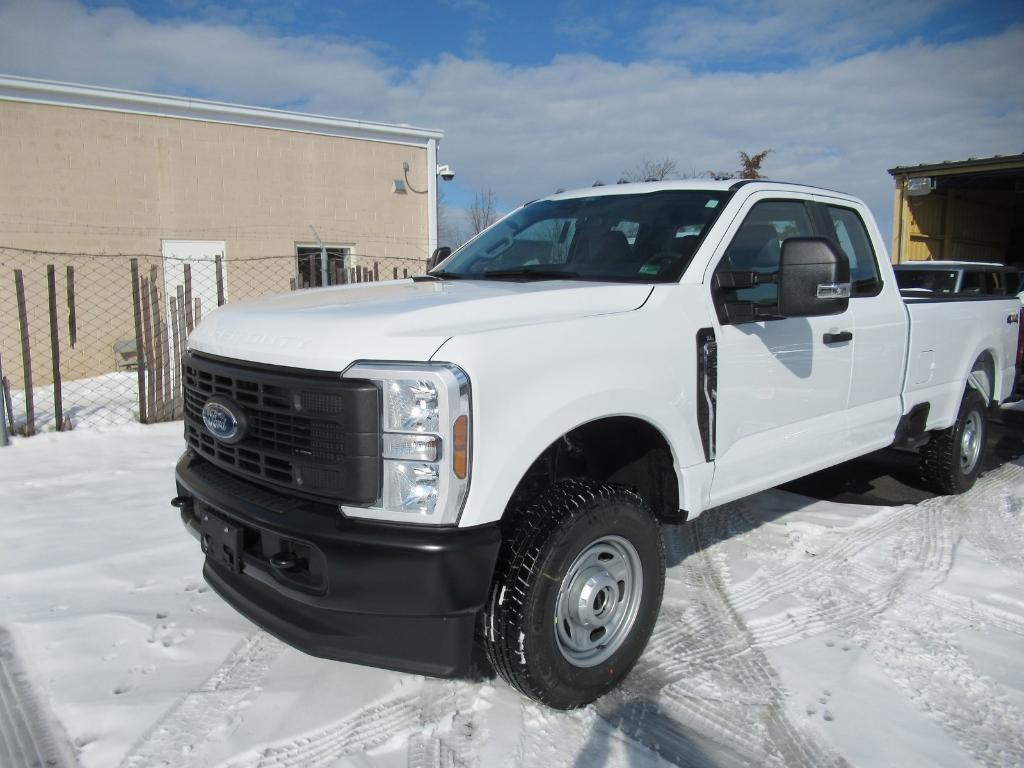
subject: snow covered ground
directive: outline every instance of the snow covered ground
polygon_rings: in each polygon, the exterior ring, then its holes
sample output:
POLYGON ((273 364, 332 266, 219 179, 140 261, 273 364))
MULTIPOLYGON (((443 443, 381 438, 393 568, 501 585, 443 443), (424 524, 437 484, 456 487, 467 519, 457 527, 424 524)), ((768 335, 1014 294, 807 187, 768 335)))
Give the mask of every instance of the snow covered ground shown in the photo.
POLYGON ((578 766, 899 766, 1022 765, 1024 752, 1024 465, 1013 462, 991 472, 966 496, 898 508, 820 502, 776 490, 704 514, 694 525, 666 530, 670 566, 662 615, 649 648, 624 688, 582 711, 560 714, 525 701, 501 683, 447 682, 314 659, 282 645, 241 618, 202 584, 200 551, 167 503, 173 493, 172 466, 181 448, 181 424, 135 425, 20 438, 0 456, 0 763, 100 766, 414 766, 578 766))
MULTIPOLYGON (((138 422, 139 415, 138 394, 138 374, 132 371, 119 371, 85 379, 64 380, 61 387, 63 415, 71 420, 73 429, 99 427, 138 422)), ((56 428, 53 386, 49 385, 32 388, 36 432, 52 431, 56 428)), ((26 423, 25 389, 11 389, 11 397, 15 426, 19 431, 26 423)))

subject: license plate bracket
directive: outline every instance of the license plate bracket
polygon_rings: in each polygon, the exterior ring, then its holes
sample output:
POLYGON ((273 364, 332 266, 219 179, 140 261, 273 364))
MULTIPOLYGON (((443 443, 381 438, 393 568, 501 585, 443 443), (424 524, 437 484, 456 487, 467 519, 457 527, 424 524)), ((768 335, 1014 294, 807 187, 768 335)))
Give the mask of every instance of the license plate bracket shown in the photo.
POLYGON ((242 563, 243 529, 203 510, 200 514, 201 542, 201 548, 208 558, 236 573, 240 573, 242 569, 242 563))

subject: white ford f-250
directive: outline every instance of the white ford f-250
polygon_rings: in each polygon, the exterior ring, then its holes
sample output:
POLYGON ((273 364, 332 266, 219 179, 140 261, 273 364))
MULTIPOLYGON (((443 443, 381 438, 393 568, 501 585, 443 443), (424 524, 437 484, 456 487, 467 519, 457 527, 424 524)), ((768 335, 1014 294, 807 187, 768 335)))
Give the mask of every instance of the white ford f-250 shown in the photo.
POLYGON ((624 678, 645 647, 660 608, 665 568, 660 524, 691 520, 704 510, 890 445, 919 452, 923 479, 942 494, 968 490, 982 468, 988 408, 1010 397, 1019 361, 1020 302, 1013 296, 902 300, 876 224, 863 203, 842 193, 784 183, 703 181, 632 184, 571 191, 527 204, 511 213, 419 278, 295 292, 231 305, 210 314, 192 334, 183 374, 187 450, 177 467, 177 508, 206 553, 205 578, 224 599, 269 632, 313 655, 440 676, 458 676, 491 668, 528 696, 560 709, 591 702, 624 678))

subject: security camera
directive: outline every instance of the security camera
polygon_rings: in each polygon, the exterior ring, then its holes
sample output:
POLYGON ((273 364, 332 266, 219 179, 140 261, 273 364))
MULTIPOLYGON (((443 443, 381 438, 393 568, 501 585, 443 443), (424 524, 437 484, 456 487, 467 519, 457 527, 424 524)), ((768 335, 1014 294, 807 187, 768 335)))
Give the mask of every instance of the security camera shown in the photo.
POLYGON ((450 181, 454 179, 455 173, 448 164, 437 166, 437 175, 441 177, 445 181, 450 181))

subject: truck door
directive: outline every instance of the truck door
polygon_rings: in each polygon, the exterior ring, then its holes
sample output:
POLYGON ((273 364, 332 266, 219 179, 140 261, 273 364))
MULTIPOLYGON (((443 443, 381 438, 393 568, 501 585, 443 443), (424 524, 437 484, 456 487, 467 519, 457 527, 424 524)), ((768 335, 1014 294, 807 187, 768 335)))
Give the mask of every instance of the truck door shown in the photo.
POLYGON ((815 196, 823 236, 831 237, 849 259, 851 275, 851 296, 849 308, 853 314, 852 373, 849 401, 847 405, 851 444, 866 452, 890 445, 903 410, 902 393, 908 334, 908 316, 894 279, 883 281, 877 254, 886 254, 879 238, 875 243, 865 222, 871 220, 865 211, 862 215, 849 201, 815 196))
MULTIPOLYGON (((832 464, 849 451, 846 411, 852 368, 852 344, 845 336, 853 327, 852 314, 807 318, 781 318, 771 314, 777 299, 777 287, 772 283, 745 289, 717 290, 713 279, 707 287, 716 315, 717 397, 715 424, 715 469, 710 502, 717 505, 832 464), (729 321, 722 310, 725 301, 752 302, 763 317, 749 321, 729 321)), ((793 195, 780 200, 762 196, 752 196, 738 216, 731 235, 727 234, 712 262, 714 272, 734 271, 777 272, 782 242, 789 237, 818 235, 810 196, 793 195)))

